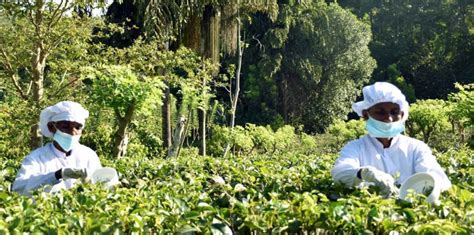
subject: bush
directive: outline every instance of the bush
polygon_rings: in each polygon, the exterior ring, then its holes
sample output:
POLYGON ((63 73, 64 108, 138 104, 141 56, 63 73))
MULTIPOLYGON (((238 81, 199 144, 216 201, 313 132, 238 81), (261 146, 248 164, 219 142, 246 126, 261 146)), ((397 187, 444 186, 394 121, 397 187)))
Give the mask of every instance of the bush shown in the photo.
POLYGON ((460 138, 462 143, 468 143, 471 148, 474 147, 474 84, 471 84, 463 86, 459 84, 455 84, 456 88, 458 88, 459 92, 450 94, 448 98, 450 104, 452 108, 449 113, 451 124, 452 122, 453 130, 460 138))
POLYGON ((176 233, 184 232, 210 233, 216 229, 225 229, 234 233, 310 233, 316 231, 327 233, 368 233, 385 234, 394 231, 402 234, 435 233, 449 233, 467 234, 471 229, 471 213, 474 203, 471 190, 473 186, 471 167, 473 150, 467 148, 458 150, 452 149, 445 153, 436 153, 438 160, 445 169, 454 187, 441 195, 441 205, 436 207, 426 203, 422 198, 409 204, 392 199, 384 199, 366 190, 345 190, 334 186, 329 172, 336 158, 336 154, 302 154, 293 152, 278 154, 229 155, 225 158, 218 158, 198 156, 197 149, 186 150, 178 157, 167 159, 127 156, 120 159, 103 160, 103 165, 115 167, 119 172, 122 185, 114 190, 110 191, 88 184, 83 184, 53 195, 46 194, 39 190, 29 199, 8 191, 8 185, 13 181, 14 173, 11 169, 18 166, 18 162, 0 157, 1 172, 0 177, 0 233, 52 233, 63 230, 73 233, 176 233))
POLYGON ((20 117, 40 118, 31 115, 32 111, 30 106, 25 102, 13 99, 15 100, 8 100, 4 102, 0 102, 0 152, 2 156, 8 159, 17 159, 22 160, 30 151, 29 140, 30 128, 29 119, 21 118, 20 117))
POLYGON ((326 135, 321 135, 321 137, 326 139, 327 145, 334 151, 338 152, 347 142, 358 138, 366 134, 367 132, 365 128, 365 122, 362 118, 358 120, 348 120, 350 121, 336 120, 328 129, 326 135))
POLYGON ((407 122, 406 129, 409 136, 422 140, 433 148, 437 149, 441 151, 445 151, 452 147, 459 147, 469 142, 472 137, 473 129, 470 123, 470 113, 469 109, 474 109, 474 105, 469 106, 469 94, 466 90, 459 93, 454 93, 450 95, 450 101, 426 99, 428 100, 419 100, 415 103, 411 105, 409 118, 407 122))
POLYGON ((208 149, 211 155, 218 156, 222 156, 226 144, 229 143, 231 148, 235 154, 273 154, 289 152, 308 153, 316 151, 313 147, 317 146, 313 137, 303 133, 297 134, 294 127, 287 125, 280 127, 277 131, 273 131, 269 126, 257 126, 253 124, 248 124, 244 127, 237 125, 232 133, 229 127, 213 126, 208 144, 208 149))
POLYGON ((438 146, 438 142, 433 141, 437 139, 435 135, 440 135, 441 133, 445 133, 450 132, 451 127, 449 122, 448 115, 450 108, 449 104, 442 100, 433 100, 429 99, 427 100, 419 100, 415 103, 411 105, 410 110, 409 116, 408 120, 406 124, 407 133, 411 136, 422 140, 429 145, 434 145, 438 146))

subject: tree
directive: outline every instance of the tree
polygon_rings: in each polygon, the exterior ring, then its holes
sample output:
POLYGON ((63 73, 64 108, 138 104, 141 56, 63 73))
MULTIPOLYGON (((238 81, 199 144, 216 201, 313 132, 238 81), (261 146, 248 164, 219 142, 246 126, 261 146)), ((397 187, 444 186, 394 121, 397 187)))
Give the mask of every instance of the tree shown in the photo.
POLYGON ((114 135, 113 156, 117 158, 124 156, 126 153, 128 141, 128 130, 131 123, 136 112, 151 111, 156 109, 156 105, 161 105, 162 89, 164 85, 160 80, 139 75, 133 72, 130 67, 120 66, 104 66, 97 68, 86 68, 85 74, 86 78, 92 80, 92 92, 91 99, 96 103, 104 107, 113 108, 118 125, 118 127, 114 135))
POLYGON ((452 110, 451 108, 449 115, 454 130, 457 125, 458 132, 461 137, 461 141, 463 142, 467 140, 466 135, 470 135, 471 147, 474 143, 473 142, 472 128, 474 125, 474 84, 470 84, 463 86, 459 84, 454 84, 459 91, 455 93, 451 93, 448 97, 449 102, 452 106, 452 110))
MULTIPOLYGON (((237 66, 235 74, 235 87, 232 91, 232 80, 229 81, 230 88, 229 93, 231 107, 230 114, 231 112, 230 123, 231 134, 232 134, 235 124, 236 111, 240 93, 240 84, 242 61, 243 52, 245 47, 242 43, 241 38, 241 26, 240 11, 241 10, 237 9, 237 20, 236 18, 237 24, 237 66)), ((230 148, 230 143, 227 144, 224 150, 224 157, 226 156, 230 148)), ((239 0, 238 0, 236 5, 239 5, 239 0)))
POLYGON ((321 131, 336 119, 345 117, 350 110, 350 106, 363 85, 367 82, 375 66, 375 62, 370 55, 368 45, 371 39, 370 29, 368 25, 358 20, 354 15, 335 4, 316 3, 312 5, 303 5, 299 6, 283 5, 277 20, 259 39, 254 42, 254 50, 260 50, 263 54, 255 63, 268 74, 259 76, 269 76, 273 78, 277 88, 277 110, 287 123, 297 124, 303 124, 306 130, 312 132, 321 131), (259 47, 258 43, 265 45, 259 47))
MULTIPOLYGON (((148 77, 150 81, 143 79, 138 79, 136 86, 138 90, 147 88, 147 83, 155 84, 154 79, 158 83, 165 83, 162 87, 169 96, 164 97, 168 101, 162 105, 168 108, 161 107, 162 111, 170 108, 172 98, 175 102, 177 111, 174 115, 176 122, 184 124, 182 127, 187 128, 192 124, 192 120, 189 116, 193 113, 193 110, 205 109, 212 95, 209 86, 204 86, 211 77, 216 72, 216 66, 208 60, 201 59, 197 54, 186 48, 180 48, 176 51, 160 50, 160 41, 155 39, 150 38, 146 41, 139 38, 128 47, 123 48, 109 47, 104 48, 98 47, 96 52, 100 58, 105 58, 99 63, 94 65, 95 68, 102 69, 102 64, 111 64, 124 66, 137 76, 142 77, 148 77), (175 96, 170 93, 172 89, 175 96)), ((165 139, 164 147, 169 147, 174 146, 170 153, 178 154, 184 139, 188 133, 187 129, 182 129, 178 139, 165 139)), ((115 137, 116 147, 124 140, 121 133, 115 137)), ((118 81, 107 81, 112 82, 119 83, 112 86, 127 86, 131 84, 118 81)), ((125 116, 125 110, 120 115, 116 115, 118 120, 125 118, 125 124, 128 125, 125 116)), ((170 123, 172 118, 171 111, 166 114, 162 112, 162 116, 167 116, 170 123)), ((157 95, 152 95, 150 99, 156 98, 158 103, 161 103, 161 97, 157 95)), ((139 91, 129 91, 132 92, 130 99, 133 99, 133 95, 139 94, 139 91)), ((149 128, 148 132, 158 129, 156 128, 149 128)), ((126 148, 126 144, 121 144, 122 148, 126 148)), ((99 92, 100 87, 96 87, 96 92, 99 92)), ((171 130, 162 129, 163 133, 171 130)), ((134 103, 129 99, 126 103, 134 103)), ((113 76, 115 72, 106 76, 113 76)), ((153 113, 159 113, 158 109, 153 113)), ((141 111, 136 114, 143 113, 141 111)), ((172 137, 171 133, 168 137, 172 137)))
POLYGON ((420 135, 424 142, 429 143, 430 138, 436 130, 440 130, 445 131, 449 123, 448 120, 449 105, 445 101, 441 100, 420 100, 410 106, 409 119, 407 123, 407 131, 409 135, 413 136, 420 135))
POLYGON ((397 1, 344 0, 338 2, 343 6, 349 8, 359 16, 372 25, 373 41, 369 47, 378 65, 373 77, 374 80, 388 80, 390 75, 390 67, 396 65, 402 76, 408 84, 413 86, 417 98, 425 99, 446 98, 449 93, 455 90, 454 82, 469 83, 474 73, 472 61, 474 53, 474 38, 472 17, 474 10, 472 2, 463 0, 445 1, 434 0, 422 1, 405 0, 397 1))
POLYGON ((73 1, 64 0, 57 3, 41 0, 34 1, 4 2, 0 4, 0 73, 9 79, 6 85, 9 90, 16 90, 15 94, 25 101, 35 118, 30 118, 30 145, 32 149, 43 145, 36 117, 43 106, 77 81, 75 61, 79 61, 86 56, 87 43, 92 36, 92 30, 95 20, 86 17, 81 18, 70 11, 79 4, 73 1))
MULTIPOLYGON (((216 64, 220 62, 219 53, 222 51, 228 54, 233 54, 237 47, 237 28, 236 13, 239 8, 241 12, 249 12, 262 11, 274 14, 277 10, 277 5, 275 0, 269 1, 264 0, 252 1, 247 0, 243 1, 176 1, 172 0, 166 1, 157 1, 141 0, 133 2, 133 10, 138 12, 132 18, 129 22, 136 22, 136 26, 141 29, 143 35, 152 35, 169 41, 166 47, 174 51, 182 45, 191 48, 205 58, 210 59, 216 64)), ((206 155, 206 115, 207 109, 199 109, 199 130, 201 142, 200 153, 206 155)), ((164 140, 168 139, 171 134, 171 130, 168 116, 169 110, 167 110, 168 105, 165 103, 163 110, 163 120, 164 140)), ((116 19, 121 17, 125 18, 123 14, 120 17, 120 9, 131 1, 126 1, 121 5, 110 9, 108 15, 116 19)), ((125 36, 124 39, 134 38, 125 36)), ((203 81, 203 87, 207 86, 203 81)), ((131 30, 129 32, 135 33, 135 31, 131 30)))

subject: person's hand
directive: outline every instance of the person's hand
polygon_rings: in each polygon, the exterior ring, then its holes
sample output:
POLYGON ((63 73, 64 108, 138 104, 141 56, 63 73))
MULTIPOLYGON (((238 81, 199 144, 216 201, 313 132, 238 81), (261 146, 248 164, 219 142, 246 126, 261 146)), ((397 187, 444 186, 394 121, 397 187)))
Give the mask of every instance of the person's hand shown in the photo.
POLYGON ((87 176, 87 172, 86 168, 62 168, 61 171, 61 175, 64 180, 69 179, 80 179, 78 178, 85 179, 87 176))
POLYGON ((380 192, 383 196, 388 197, 391 195, 397 195, 398 193, 398 188, 394 185, 395 181, 392 176, 373 167, 366 167, 361 169, 360 175, 363 180, 374 183, 375 185, 376 186, 380 188, 380 192))

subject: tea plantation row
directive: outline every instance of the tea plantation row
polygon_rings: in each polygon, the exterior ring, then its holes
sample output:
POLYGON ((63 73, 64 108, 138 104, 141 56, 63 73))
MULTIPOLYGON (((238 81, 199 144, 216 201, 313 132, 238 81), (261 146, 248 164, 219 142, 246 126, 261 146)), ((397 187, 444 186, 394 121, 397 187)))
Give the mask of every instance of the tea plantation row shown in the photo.
POLYGON ((9 189, 21 160, 1 159, 0 184, 0 234, 13 234, 25 232, 55 234, 72 233, 194 233, 233 233, 237 234, 285 232, 290 233, 306 232, 315 233, 371 233, 380 234, 395 231, 401 233, 453 233, 466 234, 474 232, 473 165, 474 150, 465 148, 437 154, 438 160, 446 170, 453 184, 452 188, 441 195, 442 205, 435 207, 426 203, 420 197, 411 204, 394 199, 382 199, 369 189, 347 190, 333 183, 329 173, 337 154, 303 154, 298 152, 236 156, 232 155, 225 158, 205 157, 189 152, 182 153, 180 157, 169 159, 129 157, 114 161, 102 159, 103 165, 115 167, 119 172, 122 184, 113 191, 85 183, 70 190, 52 195, 39 191, 30 198, 11 193, 9 189))

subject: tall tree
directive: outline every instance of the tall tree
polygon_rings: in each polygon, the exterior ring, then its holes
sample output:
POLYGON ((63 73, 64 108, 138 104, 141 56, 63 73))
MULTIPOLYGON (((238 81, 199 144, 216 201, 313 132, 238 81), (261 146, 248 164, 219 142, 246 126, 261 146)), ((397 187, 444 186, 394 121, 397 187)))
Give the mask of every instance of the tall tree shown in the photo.
MULTIPOLYGON (((173 90, 179 95, 177 101, 178 111, 174 116, 188 116, 190 112, 188 106, 194 110, 204 107, 208 102, 211 96, 208 86, 204 86, 217 68, 207 60, 203 60, 192 51, 183 47, 175 51, 163 50, 157 46, 159 41, 149 39, 145 40, 137 39, 131 46, 124 48, 117 48, 113 47, 101 48, 97 52, 104 59, 101 63, 125 66, 125 68, 105 68, 100 64, 94 66, 98 71, 93 73, 96 81, 93 88, 97 103, 107 102, 103 104, 114 109, 118 123, 115 138, 115 157, 123 156, 126 150, 127 130, 134 113, 140 112, 140 107, 143 100, 154 99, 161 104, 161 90, 158 94, 151 87, 159 85, 164 88, 166 103, 162 105, 162 110, 171 103, 171 95, 165 95, 173 90), (105 97, 111 93, 119 97, 109 98, 105 97), (104 86, 102 92, 100 86, 104 86), (165 85, 161 86, 162 81, 165 85)), ((177 135, 180 139, 174 139, 172 144, 170 139, 164 139, 163 147, 175 146, 176 150, 172 152, 177 154, 184 135, 177 135)), ((163 113, 162 116, 171 119, 171 113, 163 113)), ((185 123, 186 128, 191 120, 188 117, 185 123)), ((151 112, 150 107, 146 111, 151 112)), ((169 110, 169 106, 165 109, 169 110)))
MULTIPOLYGON (((277 7, 276 0, 261 0, 255 1, 251 0, 239 1, 235 0, 231 1, 224 0, 218 1, 199 1, 195 0, 187 1, 177 1, 173 0, 161 1, 140 0, 134 2, 134 9, 138 9, 138 14, 133 17, 132 22, 140 22, 143 34, 154 35, 169 41, 168 48, 173 50, 178 48, 182 45, 189 47, 204 57, 210 59, 216 64, 220 62, 219 53, 222 51, 233 54, 237 46, 235 12, 239 9, 248 12, 263 11, 275 14, 277 7)), ((200 153, 205 155, 206 137, 206 117, 207 105, 199 109, 199 130, 201 141, 200 153)), ((171 130, 168 116, 163 117, 164 140, 169 139, 171 130)), ((170 113, 166 108, 170 106, 165 103, 163 114, 170 113)), ((114 15, 110 11, 108 15, 114 15)), ((206 87, 205 83, 202 87, 206 87)))
MULTIPOLYGON (((285 122, 295 124, 303 124, 306 130, 313 132, 321 131, 335 119, 345 117, 350 110, 350 105, 363 85, 367 82, 375 66, 375 62, 371 56, 368 47, 371 37, 369 25, 358 20, 354 15, 335 4, 328 5, 320 2, 315 4, 291 5, 285 4, 281 5, 280 13, 275 23, 269 23, 270 27, 266 30, 265 34, 256 34, 256 40, 252 41, 251 49, 259 51, 262 55, 258 60, 249 63, 257 63, 264 73, 260 72, 251 75, 272 77, 275 85, 275 107, 285 122)), ((267 96, 270 94, 266 93, 260 95, 267 96)), ((262 81, 262 86, 268 83, 262 81)), ((262 29, 253 31, 258 33, 262 29)), ((249 111, 255 113, 255 109, 249 111)))
POLYGON ((96 104, 100 104, 103 107, 108 107, 113 109, 118 124, 117 129, 114 135, 113 155, 116 159, 126 155, 129 137, 129 129, 133 119, 137 112, 145 110, 153 107, 152 103, 157 103, 161 104, 162 89, 164 85, 161 80, 138 75, 128 66, 104 66, 97 68, 88 68, 84 75, 92 81, 92 92, 90 97, 96 104))
POLYGON ((92 34, 92 20, 86 17, 80 18, 72 12, 73 8, 93 1, 81 1, 80 4, 74 1, 62 0, 57 3, 43 0, 6 2, 0 3, 0 16, 1 20, 0 35, 0 72, 10 78, 8 86, 16 90, 16 94, 29 104, 35 117, 31 118, 30 139, 31 148, 42 146, 42 140, 37 122, 39 111, 45 105, 46 101, 64 91, 66 87, 72 84, 77 80, 73 74, 75 61, 86 56, 85 49, 92 34), (72 78, 65 84, 60 82, 65 78, 72 78), (45 88, 45 79, 49 79, 50 85, 45 88), (60 77, 53 75, 63 73, 60 77))
POLYGON ((413 85, 417 98, 446 98, 447 94, 455 90, 454 82, 470 83, 474 74, 473 56, 474 52, 474 40, 472 16, 474 12, 474 5, 472 1, 458 0, 449 1, 433 0, 421 1, 407 0, 399 1, 341 0, 340 4, 345 7, 350 8, 360 17, 370 22, 374 39, 370 46, 371 51, 378 64, 377 69, 374 74, 373 80, 389 80, 390 67, 395 65, 409 84, 413 85))

